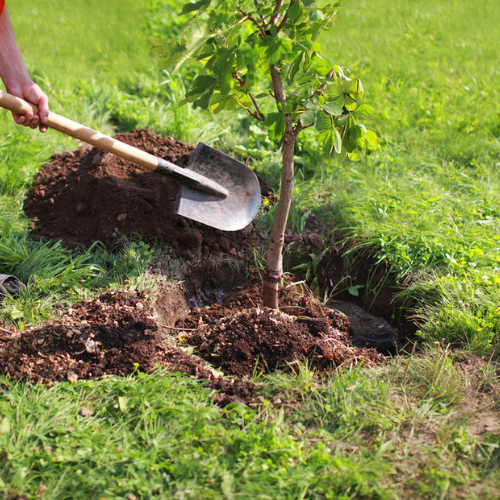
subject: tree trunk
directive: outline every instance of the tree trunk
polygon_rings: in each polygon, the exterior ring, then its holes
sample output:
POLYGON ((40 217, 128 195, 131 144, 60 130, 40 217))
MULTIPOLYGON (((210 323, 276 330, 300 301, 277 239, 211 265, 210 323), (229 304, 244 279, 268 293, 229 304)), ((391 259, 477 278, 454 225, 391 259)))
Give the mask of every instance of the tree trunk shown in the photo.
MULTIPOLYGON (((294 184, 294 148, 296 136, 290 114, 285 114, 286 122, 283 143, 282 182, 276 216, 271 234, 263 279, 263 306, 275 309, 279 308, 278 299, 279 285, 283 275, 282 253, 287 222, 290 209, 294 184)), ((286 104, 286 97, 282 85, 281 76, 275 67, 271 67, 271 73, 276 99, 284 111, 286 104)))

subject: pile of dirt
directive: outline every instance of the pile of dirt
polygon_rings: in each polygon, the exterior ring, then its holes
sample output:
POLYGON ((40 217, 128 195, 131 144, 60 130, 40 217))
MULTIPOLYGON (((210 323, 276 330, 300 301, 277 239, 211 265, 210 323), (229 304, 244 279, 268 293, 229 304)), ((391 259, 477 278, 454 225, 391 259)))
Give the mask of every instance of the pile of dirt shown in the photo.
POLYGON ((294 296, 289 292, 282 307, 295 315, 262 308, 259 304, 246 310, 245 306, 259 302, 260 295, 257 287, 253 286, 239 292, 220 304, 193 309, 186 315, 175 320, 175 325, 167 326, 146 298, 146 292, 109 291, 91 300, 82 301, 65 311, 59 310, 57 319, 35 328, 31 327, 23 332, 10 332, 0 328, 0 373, 14 379, 26 379, 39 383, 51 385, 58 381, 98 378, 105 374, 120 375, 132 373, 137 369, 148 372, 158 365, 211 381, 213 388, 226 391, 221 401, 232 401, 253 390, 239 378, 252 375, 255 369, 266 372, 279 368, 286 368, 288 363, 307 357, 318 370, 363 361, 367 364, 384 362, 384 357, 375 350, 353 347, 349 339, 350 326, 346 316, 334 311, 321 311, 294 296), (197 348, 199 356, 186 353, 171 343, 177 340, 185 344, 186 340, 197 348), (225 374, 235 376, 238 382, 224 382, 212 366, 220 368, 225 374))
MULTIPOLYGON (((122 237, 132 237, 137 234, 162 245, 171 246, 177 254, 190 259, 192 250, 200 247, 205 255, 222 252, 242 256, 250 246, 254 247, 260 243, 258 236, 252 233, 252 224, 238 232, 222 232, 172 213, 180 184, 173 179, 150 172, 139 166, 96 148, 84 146, 78 150, 54 155, 49 163, 43 166, 39 172, 25 202, 25 213, 33 219, 31 237, 61 240, 67 247, 88 246, 99 239, 110 249, 114 249, 122 237)), ((195 147, 169 137, 164 138, 145 130, 137 130, 130 133, 117 135, 116 139, 182 167, 186 167, 195 147)), ((262 183, 263 192, 269 193, 269 189, 262 183)))
POLYGON ((281 311, 265 308, 262 303, 261 285, 255 278, 241 290, 226 298, 222 303, 193 308, 189 315, 178 319, 176 327, 189 333, 181 333, 184 341, 195 347, 199 356, 228 375, 240 377, 250 376, 256 372, 268 373, 278 369, 286 369, 293 361, 308 359, 309 365, 319 370, 333 369, 346 364, 355 365, 362 361, 366 365, 385 362, 385 357, 375 349, 354 346, 352 342, 352 329, 348 316, 339 311, 322 307, 311 293, 289 286, 281 287, 279 300, 281 311))
POLYGON ((366 366, 383 361, 383 356, 373 350, 356 348, 351 345, 347 332, 334 327, 335 323, 345 323, 345 318, 339 317, 332 310, 323 318, 295 317, 283 312, 266 308, 255 308, 250 310, 244 310, 218 320, 212 324, 203 324, 188 338, 188 342, 196 346, 201 357, 222 370, 225 374, 241 377, 250 376, 254 373, 268 373, 280 369, 285 369, 294 361, 307 359, 310 366, 320 370, 338 367, 345 364, 356 364, 363 360, 366 366))
MULTIPOLYGON (((137 368, 144 371, 153 370, 158 359, 169 354, 168 349, 164 344, 152 311, 145 300, 146 296, 145 292, 133 292, 129 293, 109 291, 92 300, 80 302, 63 313, 59 311, 61 318, 46 323, 40 327, 28 329, 21 333, 0 336, 0 373, 8 376, 13 379, 26 379, 50 385, 59 380, 71 380, 98 378, 104 374, 119 375, 131 373, 137 368)), ((196 372, 196 368, 186 367, 185 372, 196 372)), ((183 363, 182 356, 177 356, 183 363)))

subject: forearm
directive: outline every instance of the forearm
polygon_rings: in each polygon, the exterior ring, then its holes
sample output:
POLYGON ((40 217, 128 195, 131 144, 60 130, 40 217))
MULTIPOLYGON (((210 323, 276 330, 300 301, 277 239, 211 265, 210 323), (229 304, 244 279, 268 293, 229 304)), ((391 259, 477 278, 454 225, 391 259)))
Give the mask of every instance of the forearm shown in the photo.
POLYGON ((35 116, 33 112, 28 112, 23 116, 13 113, 14 120, 20 125, 28 126, 34 128, 40 127, 41 133, 47 130, 47 123, 49 111, 48 97, 45 94, 33 81, 29 75, 16 42, 9 16, 6 7, 0 17, 0 78, 4 82, 6 89, 10 94, 24 99, 38 106, 39 114, 35 116))
POLYGON ((29 84, 31 80, 24 63, 16 42, 6 7, 0 17, 0 77, 4 83, 8 92, 17 94, 23 86, 29 84))

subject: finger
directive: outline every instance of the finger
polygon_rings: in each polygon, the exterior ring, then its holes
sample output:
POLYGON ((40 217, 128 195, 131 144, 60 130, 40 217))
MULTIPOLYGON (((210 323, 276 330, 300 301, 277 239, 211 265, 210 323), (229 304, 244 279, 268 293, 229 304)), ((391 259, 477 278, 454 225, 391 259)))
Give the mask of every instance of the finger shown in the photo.
POLYGON ((25 117, 24 115, 20 115, 12 113, 14 120, 18 125, 23 125, 25 121, 25 117))
POLYGON ((23 125, 27 127, 30 126, 34 117, 34 113, 30 111, 24 115, 25 119, 23 125))
POLYGON ((43 92, 39 99, 38 103, 39 113, 41 124, 47 125, 49 112, 49 105, 48 98, 43 92))
POLYGON ((33 119, 32 119, 30 124, 30 128, 35 129, 39 127, 40 123, 40 118, 38 115, 34 115, 33 119))

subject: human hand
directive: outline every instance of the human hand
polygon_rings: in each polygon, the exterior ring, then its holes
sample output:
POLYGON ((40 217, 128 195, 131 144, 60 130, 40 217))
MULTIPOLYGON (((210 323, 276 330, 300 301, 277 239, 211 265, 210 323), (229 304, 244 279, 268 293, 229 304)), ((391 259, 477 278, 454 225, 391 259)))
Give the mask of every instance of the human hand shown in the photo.
POLYGON ((47 132, 47 123, 49 111, 48 97, 40 88, 40 87, 31 80, 24 85, 16 88, 7 88, 8 92, 14 96, 22 98, 30 103, 34 104, 38 107, 39 113, 37 114, 29 112, 24 115, 20 115, 12 113, 14 119, 17 124, 32 128, 33 129, 39 128, 42 133, 47 132))

